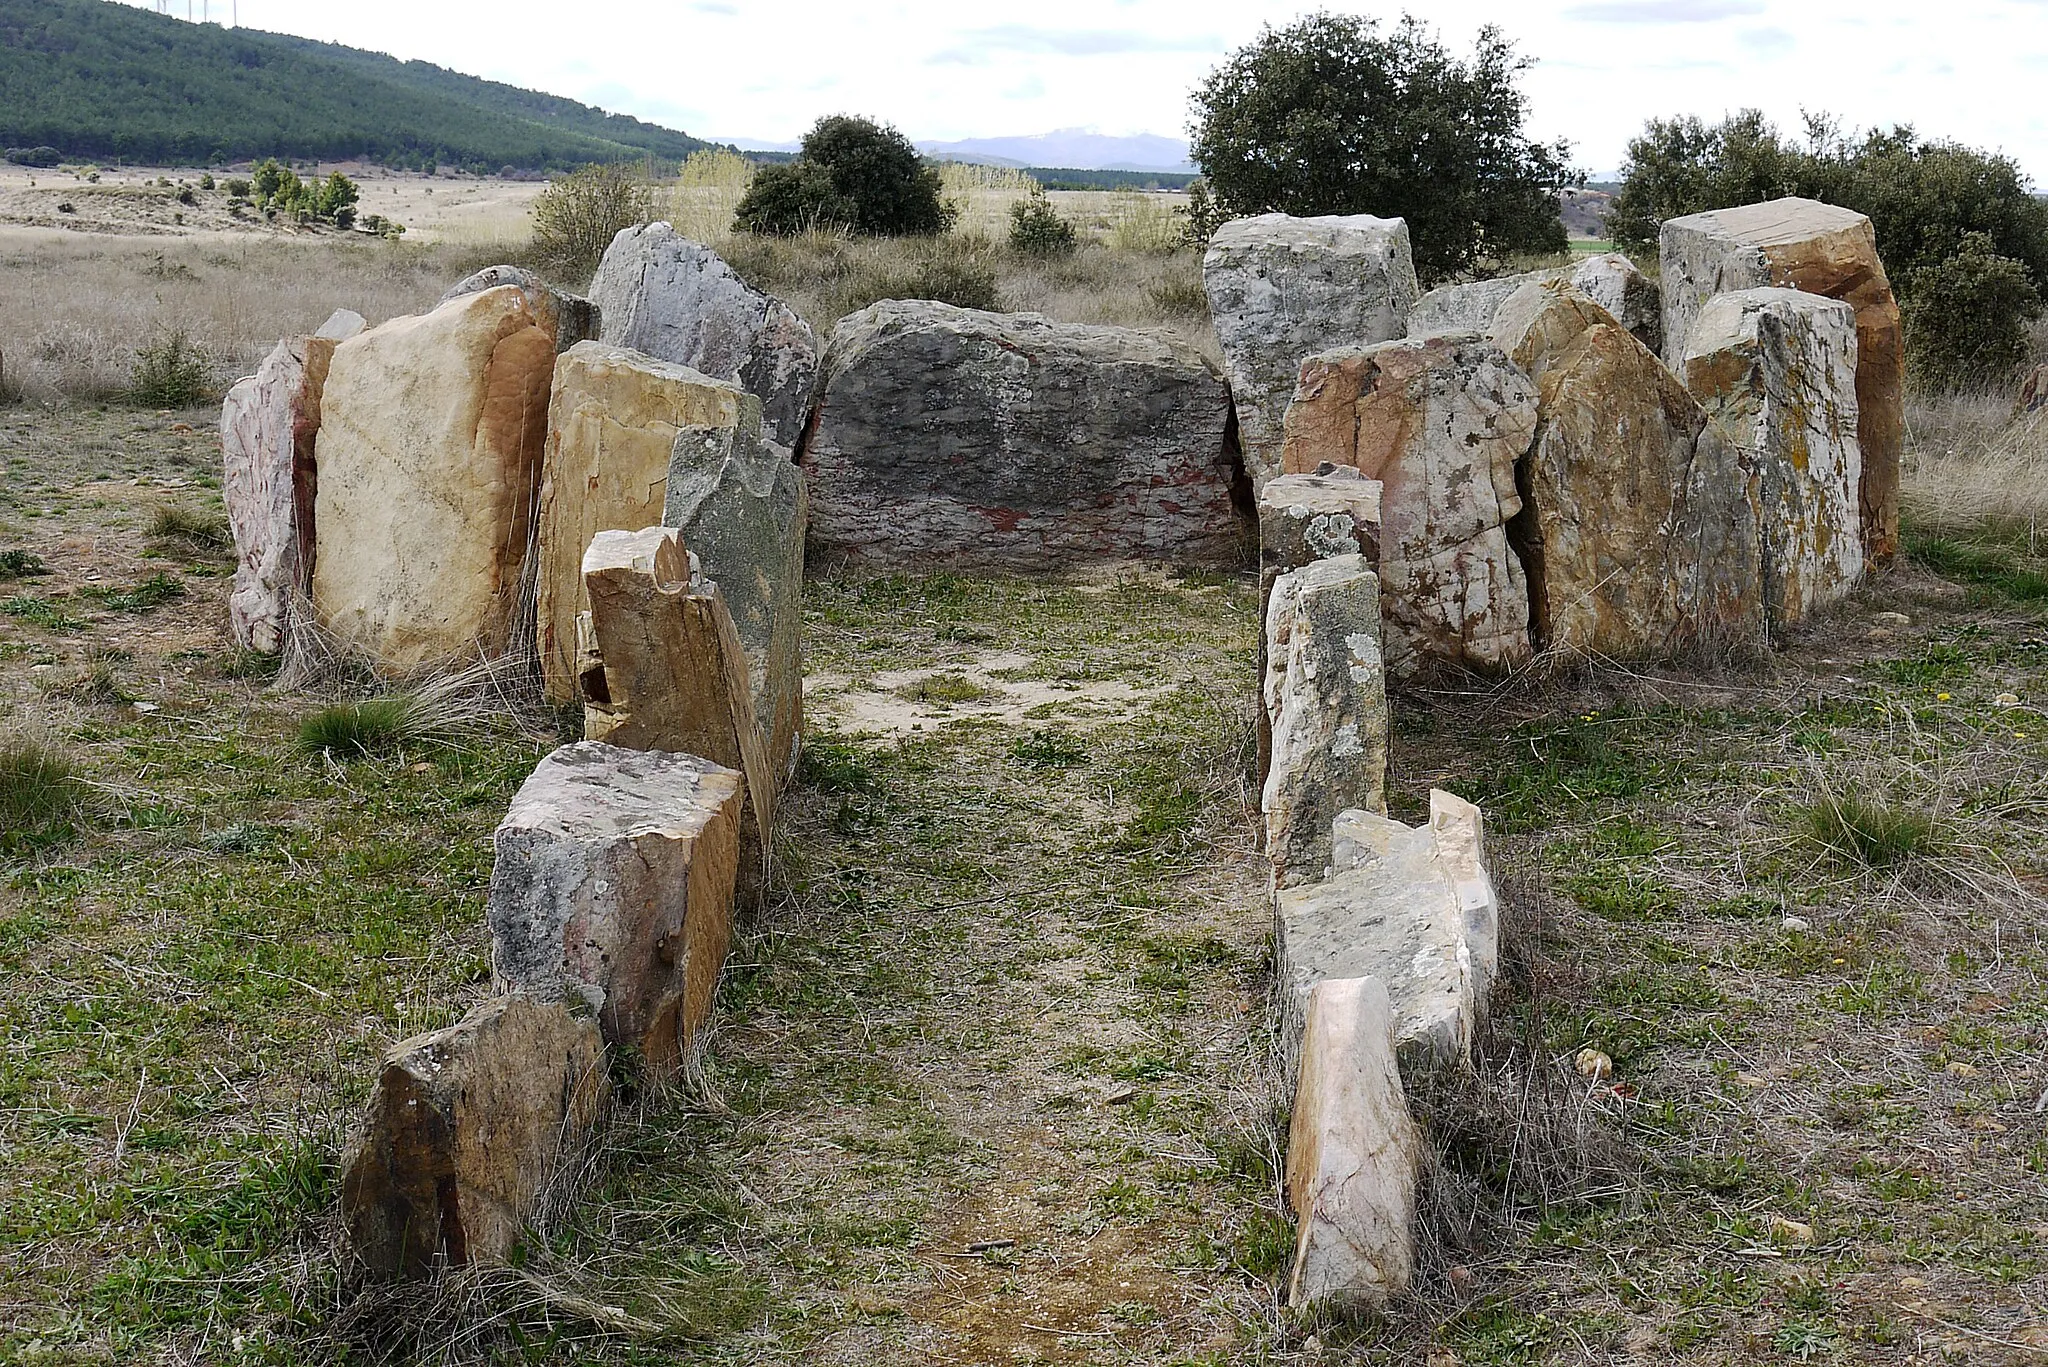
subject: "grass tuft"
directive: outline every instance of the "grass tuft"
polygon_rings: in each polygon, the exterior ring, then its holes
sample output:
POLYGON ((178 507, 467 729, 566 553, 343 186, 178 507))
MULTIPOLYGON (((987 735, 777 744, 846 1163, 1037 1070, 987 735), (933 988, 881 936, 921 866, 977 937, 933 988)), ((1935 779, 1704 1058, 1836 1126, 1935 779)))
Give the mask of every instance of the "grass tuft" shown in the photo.
POLYGON ((152 517, 147 535, 153 540, 182 542, 194 549, 211 552, 224 552, 232 548, 232 539, 225 515, 177 504, 165 504, 158 507, 152 517))
POLYGON ((995 695, 994 690, 958 673, 946 672, 928 675, 900 686, 896 691, 901 696, 912 701, 945 705, 986 700, 995 695))
POLYGON ((50 747, 28 740, 0 741, 0 852, 13 853, 70 834, 75 822, 85 814, 90 804, 90 789, 76 774, 69 760, 50 747))
POLYGON ((388 696, 333 704, 322 708, 301 721, 298 736, 299 748, 308 753, 329 753, 347 756, 370 756, 392 753, 410 745, 428 743, 439 736, 414 695, 397 694, 388 696))
POLYGON ((1797 808, 1798 825, 1809 840, 1833 853, 1870 868, 1891 867, 1932 851, 1938 843, 1938 824, 1929 812, 1851 791, 1838 794, 1824 789, 1815 799, 1797 808))
POLYGON ((130 399, 140 407, 167 409, 193 407, 210 397, 213 360, 206 349, 182 326, 164 331, 137 352, 130 385, 130 399))

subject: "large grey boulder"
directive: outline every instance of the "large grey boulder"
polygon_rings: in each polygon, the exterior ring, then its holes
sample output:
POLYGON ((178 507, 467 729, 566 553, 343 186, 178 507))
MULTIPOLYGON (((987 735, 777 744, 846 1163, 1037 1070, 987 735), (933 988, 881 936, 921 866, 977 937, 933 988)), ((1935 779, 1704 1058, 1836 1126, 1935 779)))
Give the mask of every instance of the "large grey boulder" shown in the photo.
POLYGON ((802 735, 803 699, 802 617, 804 553, 809 521, 809 499, 802 471, 779 450, 760 439, 758 415, 750 404, 737 427, 709 426, 678 431, 671 448, 661 522, 682 532, 682 542, 697 557, 704 577, 717 584, 746 654, 755 715, 764 739, 767 766, 776 782, 787 781, 802 735))
POLYGON ((1855 401, 1861 466, 1856 489, 1865 559, 1878 564, 1895 555, 1898 545, 1898 494, 1904 435, 1904 349, 1901 313, 1878 252, 1872 220, 1855 211, 1807 199, 1786 198, 1672 219, 1660 228, 1661 286, 1666 327, 1664 354, 1674 369, 1683 370, 1691 351, 1691 325, 1714 295, 1763 287, 1789 288, 1844 301, 1853 308, 1856 328, 1855 401))
POLYGON ((518 266, 503 264, 483 268, 452 287, 437 302, 442 303, 504 285, 519 288, 544 326, 554 333, 557 354, 563 353, 579 343, 597 338, 600 330, 597 308, 592 301, 551 286, 534 273, 518 266))
POLYGON ((787 449, 796 447, 808 415, 818 364, 817 342, 811 327, 783 302, 746 283, 709 247, 681 236, 669 223, 658 222, 621 230, 605 253, 590 290, 601 317, 600 340, 688 367, 716 379, 732 382, 761 399, 764 432, 769 440, 787 449))
POLYGON ((1438 664, 1497 673, 1530 654, 1528 590, 1523 568, 1510 544, 1506 527, 1521 509, 1515 469, 1538 431, 1535 386, 1495 344, 1473 333, 1455 333, 1328 351, 1305 359, 1287 416, 1282 466, 1288 472, 1347 466, 1382 484, 1379 563, 1387 668, 1397 676, 1410 676, 1438 664))
POLYGON ((400 1042, 387 1053, 357 1134, 343 1157, 340 1204, 350 1252, 366 1272, 381 1279, 424 1277, 443 1267, 506 1261, 553 1190, 574 1175, 610 1096, 605 1050, 597 1023, 558 1001, 543 1002, 516 995, 488 1001, 455 1026, 400 1042))
POLYGON ((1378 581, 1371 561, 1354 554, 1320 559, 1276 579, 1267 606, 1263 693, 1272 753, 1260 796, 1268 850, 1277 886, 1286 887, 1321 878, 1331 860, 1331 822, 1351 807, 1383 812, 1388 718, 1380 645, 1381 611, 1378 581))
POLYGON ((1296 1249, 1288 1287, 1289 1304, 1299 1310, 1321 1305, 1341 1312, 1381 1311, 1408 1289, 1415 1265, 1418 1192, 1424 1157, 1423 1135, 1409 1112, 1393 1046, 1392 1015, 1387 987, 1369 976, 1319 982, 1309 1002, 1291 1118, 1285 1172, 1287 1197, 1298 1223, 1296 1249))
POLYGON ((500 991, 521 990, 538 998, 588 1002, 610 1044, 632 1048, 656 1071, 671 1072, 690 1050, 708 1015, 729 940, 743 787, 739 773, 691 755, 633 750, 587 741, 561 748, 543 760, 519 790, 497 831, 487 917, 492 932, 494 976, 500 991))
POLYGON ((1419 293, 1406 221, 1361 215, 1300 218, 1279 213, 1228 221, 1217 229, 1204 256, 1203 275, 1212 320, 1236 406, 1246 471, 1257 485, 1281 472, 1280 457, 1285 416, 1304 358, 1337 346, 1367 344, 1406 336, 1409 310, 1419 293))
POLYGON ((1848 594, 1867 565, 1858 495, 1862 465, 1858 435, 1856 314, 1848 303, 1797 290, 1761 287, 1716 295, 1694 317, 1684 356, 1686 387, 1739 450, 1750 477, 1759 532, 1764 609, 1771 627, 1787 625, 1848 594))
POLYGON ((1345 811, 1333 822, 1332 874, 1320 883, 1279 890, 1276 898, 1276 958, 1282 1022, 1281 1053, 1292 1060, 1312 993, 1324 979, 1370 976, 1384 983, 1392 1001, 1394 1039, 1405 1069, 1468 1064, 1473 1038, 1498 969, 1500 908, 1485 858, 1480 809, 1444 791, 1434 790, 1428 826, 1411 828, 1373 812, 1345 811))
POLYGON ((1058 323, 1037 314, 998 314, 921 301, 884 301, 840 320, 821 370, 816 415, 800 459, 810 485, 812 542, 856 564, 879 566, 1047 571, 1082 562, 1124 560, 1231 561, 1243 536, 1232 495, 1236 469, 1228 442, 1230 400, 1224 383, 1195 350, 1166 333, 1058 323))

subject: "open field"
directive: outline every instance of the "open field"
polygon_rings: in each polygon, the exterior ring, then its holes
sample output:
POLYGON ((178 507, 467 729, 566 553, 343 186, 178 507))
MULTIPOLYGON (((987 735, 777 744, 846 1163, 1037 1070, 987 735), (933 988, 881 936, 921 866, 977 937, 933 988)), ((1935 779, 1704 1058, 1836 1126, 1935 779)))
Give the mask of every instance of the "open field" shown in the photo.
MULTIPOLYGON (((297 728, 330 694, 287 693, 227 645, 214 415, 69 400, 68 375, 119 377, 132 337, 178 321, 234 359, 345 304, 377 318, 419 307, 498 247, 242 237, 156 242, 0 232, 0 324, 9 377, 39 363, 35 338, 100 337, 74 361, 44 356, 50 401, 0 405, 0 747, 33 740, 74 766, 80 810, 41 833, 0 832, 0 1362, 1065 1363, 1114 1364, 2037 1363, 2048 1356, 2048 660, 2048 423, 2012 424, 2002 396, 1913 408, 1908 561, 1789 642, 1768 669, 1580 673, 1397 695, 1390 800, 1412 822, 1437 784, 1481 802, 1512 922, 1507 983, 1478 1082, 1419 1096, 1439 1137, 1423 1294, 1388 1325, 1297 1325, 1276 1309, 1290 1238, 1273 1187, 1280 1136, 1265 1031, 1271 941, 1248 793, 1256 589, 1250 575, 1106 573, 1053 581, 819 576, 807 604, 809 756, 787 806, 774 885, 732 953, 706 1076, 677 1094, 634 1097, 614 1125, 586 1197, 533 1240, 522 1267, 413 1299, 358 1296, 336 1276, 330 1220, 340 1143, 385 1044, 452 1020, 487 987, 489 836, 518 782, 563 735, 552 716, 507 711, 373 759, 307 752, 297 728), (1613 1056, 1612 1086, 1584 1083, 1568 1062, 1586 1044, 1613 1056)), ((816 322, 889 273, 979 263, 1014 306, 1207 333, 1201 315, 1170 304, 1192 258, 1095 244, 1059 268, 1017 262, 966 233, 941 248, 782 243, 742 266, 784 286, 816 322)))

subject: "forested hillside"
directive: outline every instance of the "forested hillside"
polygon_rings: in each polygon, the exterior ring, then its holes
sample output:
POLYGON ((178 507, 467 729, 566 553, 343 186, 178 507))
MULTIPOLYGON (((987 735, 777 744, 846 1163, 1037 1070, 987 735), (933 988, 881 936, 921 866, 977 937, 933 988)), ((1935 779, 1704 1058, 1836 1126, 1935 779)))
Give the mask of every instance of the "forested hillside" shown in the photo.
POLYGON ((676 160, 707 144, 683 134, 568 100, 357 49, 251 30, 194 24, 106 0, 0 0, 0 148, 51 147, 72 158, 186 165, 267 156, 333 159, 360 158, 413 167, 435 162, 495 171, 507 166, 538 170, 649 155, 676 160))

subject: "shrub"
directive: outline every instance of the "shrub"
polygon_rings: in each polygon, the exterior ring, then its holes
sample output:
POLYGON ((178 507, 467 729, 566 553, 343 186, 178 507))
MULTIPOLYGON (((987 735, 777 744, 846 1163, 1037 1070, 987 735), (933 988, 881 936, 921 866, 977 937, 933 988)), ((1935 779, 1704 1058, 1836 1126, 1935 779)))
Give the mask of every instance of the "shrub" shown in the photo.
POLYGON ((227 195, 233 198, 248 199, 252 192, 252 182, 247 178, 236 177, 226 180, 223 187, 227 195))
POLYGON ((1044 190, 1040 188, 1033 191, 1028 198, 1013 203, 1010 209, 1009 245, 1021 255, 1043 258, 1067 254, 1078 244, 1075 227, 1052 206, 1044 190))
POLYGON ((1419 272, 1429 284, 1480 262, 1522 252, 1559 253, 1568 245, 1554 192, 1574 181, 1565 144, 1535 144, 1524 135, 1528 103, 1517 82, 1527 64, 1494 27, 1481 28, 1470 61, 1457 59, 1412 15, 1384 35, 1374 19, 1321 12, 1281 29, 1266 28, 1254 42, 1230 54, 1192 95, 1195 131, 1191 152, 1218 206, 1234 215, 1279 211, 1299 215, 1368 213, 1407 219, 1419 272))
POLYGON ((131 378, 130 397, 137 405, 150 408, 177 408, 195 406, 209 397, 212 359, 182 326, 161 332, 152 342, 138 350, 131 378))
POLYGON ((0 580, 23 578, 46 575, 50 572, 45 564, 38 556, 21 549, 0 550, 0 580))
POLYGON ((75 822, 88 812, 91 792, 62 754, 30 740, 0 741, 0 852, 16 853, 71 834, 75 822))
POLYGON ((532 252, 541 268, 566 280, 587 280, 618 233, 646 221, 650 206, 650 190, 623 166, 608 164, 585 167, 550 184, 534 203, 532 252))
POLYGON ((1932 388, 1947 390, 1993 386, 2007 380, 2028 359, 2030 322, 2043 314, 2042 297, 2023 262, 1998 254, 1988 233, 1967 233, 1959 251, 1948 259, 1916 269, 1905 283, 1904 315, 1909 347, 1909 368, 1916 381, 1932 388))
POLYGON ((860 235, 883 236, 928 235, 944 232, 953 223, 956 211, 943 201, 941 172, 925 163, 911 142, 895 128, 855 116, 830 116, 819 120, 805 137, 797 161, 762 171, 738 207, 736 224, 747 231, 788 236, 835 224, 860 235))
POLYGON ((58 166, 63 156, 55 147, 39 146, 32 148, 9 148, 4 154, 6 160, 22 166, 38 169, 46 169, 58 166))
POLYGON ((1199 270, 1184 270, 1174 269, 1150 286, 1147 292, 1155 307, 1164 314, 1176 317, 1198 318, 1206 315, 1208 310, 1206 291, 1199 270))
POLYGON ((201 175, 199 182, 199 188, 206 191, 212 191, 216 189, 216 179, 209 171, 201 175))
POLYGON ((1003 300, 994 269, 967 251, 935 251, 908 264, 895 266, 878 261, 848 276, 839 287, 835 303, 842 316, 884 299, 936 301, 974 310, 1002 311, 1003 300))
POLYGON ((1182 239, 1184 244, 1199 250, 1205 250, 1215 231, 1229 216, 1213 198, 1205 181, 1197 178, 1187 186, 1187 203, 1174 211, 1182 218, 1182 239))

